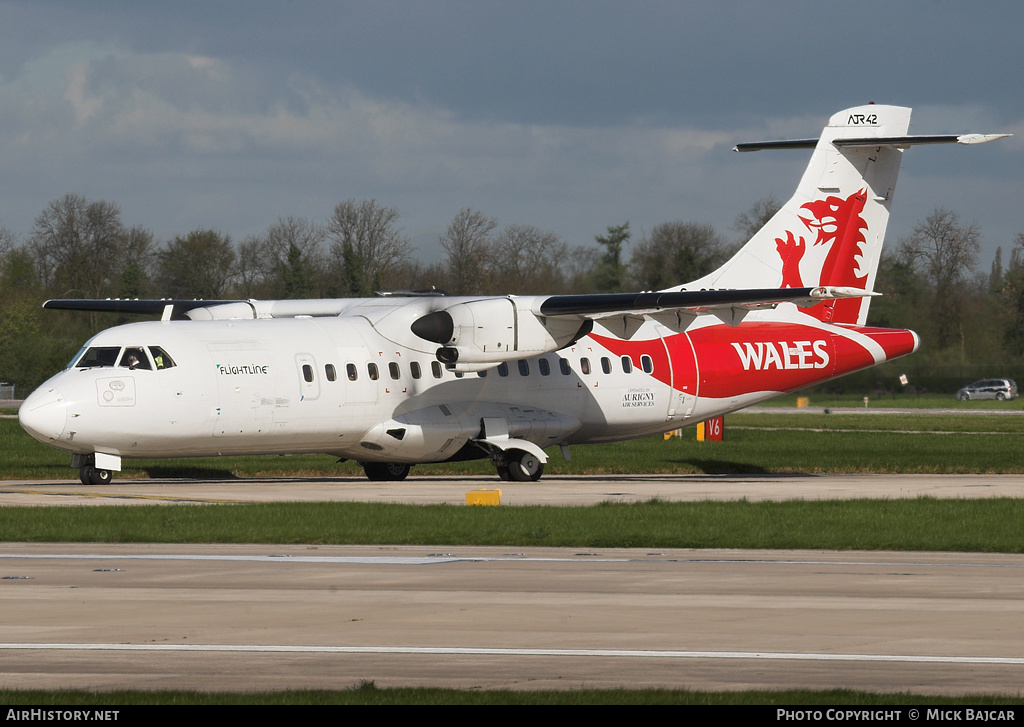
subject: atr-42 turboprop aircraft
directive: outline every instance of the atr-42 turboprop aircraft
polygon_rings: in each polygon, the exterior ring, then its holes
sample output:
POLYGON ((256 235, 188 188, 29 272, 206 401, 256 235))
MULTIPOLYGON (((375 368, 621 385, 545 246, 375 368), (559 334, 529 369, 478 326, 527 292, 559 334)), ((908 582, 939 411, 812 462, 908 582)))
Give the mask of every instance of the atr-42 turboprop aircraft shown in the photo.
POLYGON ((834 114, 818 139, 739 145, 737 151, 777 148, 814 149, 794 197, 721 268, 696 281, 662 291, 621 294, 484 297, 389 296, 367 299, 248 301, 122 300, 53 300, 44 307, 162 313, 162 320, 113 327, 94 336, 64 369, 31 394, 19 410, 20 423, 36 439, 69 451, 84 483, 108 483, 124 457, 164 457, 248 454, 325 453, 360 462, 370 480, 400 480, 417 463, 489 458, 503 480, 537 481, 547 460, 544 449, 558 444, 567 458, 569 445, 629 439, 674 429, 913 352, 919 344, 915 332, 865 326, 901 157, 908 146, 935 143, 978 144, 1004 135, 910 136, 908 108, 868 105, 834 114))

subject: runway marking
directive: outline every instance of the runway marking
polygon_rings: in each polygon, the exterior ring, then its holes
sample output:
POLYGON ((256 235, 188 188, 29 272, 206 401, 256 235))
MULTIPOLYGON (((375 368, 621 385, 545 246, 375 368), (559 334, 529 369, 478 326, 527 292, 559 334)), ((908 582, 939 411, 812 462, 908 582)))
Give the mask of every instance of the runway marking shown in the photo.
MULTIPOLYGON (((465 557, 446 554, 415 556, 315 556, 284 554, 252 555, 147 554, 24 554, 0 553, 0 559, 57 560, 139 560, 162 561, 231 561, 240 562, 342 564, 393 565, 416 565, 463 562, 520 561, 543 562, 580 562, 575 558, 567 557, 531 558, 516 554, 503 556, 465 557)), ((588 555, 586 562, 630 562, 639 558, 594 558, 588 555)))
POLYGON ((780 652, 698 651, 630 649, 568 649, 457 647, 278 645, 184 644, 44 643, 0 643, 0 650, 186 652, 295 653, 406 655, 518 656, 640 658, 693 659, 732 659, 802 661, 900 662, 948 664, 976 664, 1024 666, 1023 657, 940 656, 893 654, 855 654, 780 652))
POLYGON ((0 490, 0 494, 11 495, 29 495, 55 497, 78 497, 87 499, 108 500, 137 500, 183 504, 197 503, 202 504, 244 504, 250 501, 234 499, 200 498, 196 497, 153 495, 145 495, 125 493, 106 493, 91 491, 56 492, 43 490, 0 490))

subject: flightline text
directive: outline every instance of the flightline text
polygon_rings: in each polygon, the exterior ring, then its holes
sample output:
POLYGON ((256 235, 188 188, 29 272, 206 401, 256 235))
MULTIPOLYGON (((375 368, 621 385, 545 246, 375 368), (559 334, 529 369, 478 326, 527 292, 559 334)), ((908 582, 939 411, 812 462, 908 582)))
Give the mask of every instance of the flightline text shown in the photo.
POLYGON ((269 365, 259 365, 255 364, 243 365, 232 365, 218 364, 219 373, 223 375, 258 374, 268 374, 269 365))

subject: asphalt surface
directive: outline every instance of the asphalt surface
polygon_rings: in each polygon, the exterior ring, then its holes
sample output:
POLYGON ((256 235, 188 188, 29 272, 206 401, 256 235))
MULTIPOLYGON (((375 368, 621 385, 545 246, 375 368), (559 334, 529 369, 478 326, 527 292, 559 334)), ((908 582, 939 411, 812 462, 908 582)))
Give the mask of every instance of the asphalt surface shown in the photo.
MULTIPOLYGON (((5 686, 31 688, 252 690, 350 687, 369 679, 379 686, 533 689, 678 687, 696 689, 837 688, 953 695, 968 693, 1019 694, 1024 678, 1024 556, 1003 554, 470 548, 439 545, 428 547, 48 544, 0 543, 0 678, 5 686)), ((353 480, 116 481, 108 487, 85 487, 76 482, 0 482, 0 506, 35 504, 211 503, 280 500, 381 500, 391 502, 463 502, 471 489, 502 487, 502 504, 588 504, 607 500, 886 497, 1017 497, 1024 482, 1019 476, 855 476, 796 477, 567 477, 520 485, 485 479, 417 478, 390 484, 353 480)))
POLYGON ((724 689, 851 688, 886 692, 1019 694, 1024 670, 1024 560, 1020 556, 967 554, 678 550, 666 551, 412 547, 212 546, 9 544, 0 547, 0 662, 6 688, 265 690, 312 688, 345 689, 369 679, 377 686, 435 686, 477 689, 671 688, 724 689))
POLYGON ((64 505, 157 504, 298 501, 351 501, 420 504, 465 504, 468 491, 500 489, 502 505, 589 505, 601 502, 637 502, 656 498, 667 501, 724 500, 746 499, 752 501, 790 499, 912 498, 922 496, 945 498, 1014 497, 1024 495, 1024 475, 638 475, 548 477, 536 483, 501 482, 495 477, 411 477, 399 483, 370 482, 363 478, 276 478, 204 480, 180 479, 115 480, 108 486, 84 486, 75 479, 38 481, 0 480, 0 506, 33 505, 64 505))

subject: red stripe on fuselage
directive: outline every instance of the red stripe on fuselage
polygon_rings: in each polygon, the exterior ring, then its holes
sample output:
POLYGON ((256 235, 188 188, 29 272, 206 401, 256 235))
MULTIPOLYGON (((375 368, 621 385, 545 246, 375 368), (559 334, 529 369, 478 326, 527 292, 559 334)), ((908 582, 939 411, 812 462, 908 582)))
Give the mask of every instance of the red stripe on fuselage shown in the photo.
POLYGON ((871 366, 876 363, 873 353, 857 340, 858 335, 870 338, 882 349, 886 360, 909 354, 917 348, 917 338, 911 331, 849 326, 827 328, 790 323, 755 322, 736 326, 714 325, 668 336, 663 340, 672 357, 672 371, 668 367, 661 339, 623 340, 591 334, 593 340, 617 355, 628 355, 638 367, 641 355, 648 354, 654 361, 654 378, 681 391, 694 393, 698 370, 700 380, 697 392, 700 397, 727 398, 758 392, 796 390, 833 377, 871 366))

